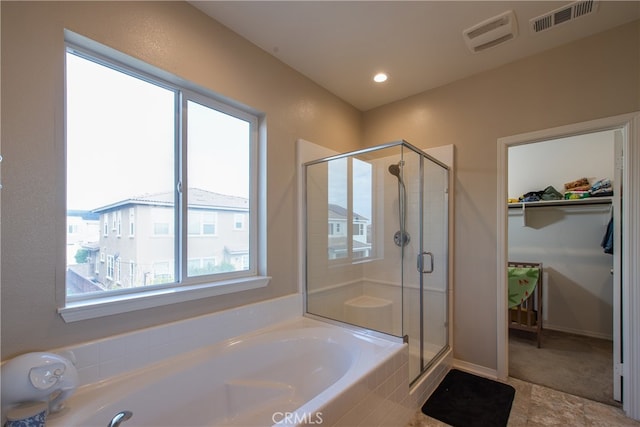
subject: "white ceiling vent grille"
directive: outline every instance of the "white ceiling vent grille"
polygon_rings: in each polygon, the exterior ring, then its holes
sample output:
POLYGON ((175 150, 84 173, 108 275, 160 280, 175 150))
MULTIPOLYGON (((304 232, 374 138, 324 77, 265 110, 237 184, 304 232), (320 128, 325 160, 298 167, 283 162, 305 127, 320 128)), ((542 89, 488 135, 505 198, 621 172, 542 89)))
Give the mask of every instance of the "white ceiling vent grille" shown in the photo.
POLYGON ((533 18, 529 21, 531 29, 534 33, 537 33, 548 30, 556 26, 573 20, 580 17, 593 13, 597 10, 598 2, 597 0, 585 0, 581 1, 577 1, 543 15, 533 18))
POLYGON ((513 39, 517 36, 517 23, 513 11, 508 11, 486 20, 463 31, 463 37, 467 46, 474 54, 496 46, 513 39))

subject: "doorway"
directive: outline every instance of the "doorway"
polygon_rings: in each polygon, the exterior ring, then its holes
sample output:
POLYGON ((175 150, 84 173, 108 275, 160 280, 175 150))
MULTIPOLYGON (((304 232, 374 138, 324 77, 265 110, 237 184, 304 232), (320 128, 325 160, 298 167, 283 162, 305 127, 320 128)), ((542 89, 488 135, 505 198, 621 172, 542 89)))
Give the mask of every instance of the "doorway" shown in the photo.
POLYGON ((634 113, 498 139, 498 175, 497 268, 505 273, 498 275, 497 291, 498 359, 497 374, 499 378, 505 378, 509 375, 507 289, 508 233, 508 209, 505 201, 508 196, 508 149, 515 146, 607 130, 619 130, 621 137, 620 143, 625 156, 616 160, 617 166, 622 171, 620 180, 624 184, 620 194, 625 203, 620 210, 622 228, 622 240, 619 245, 622 262, 618 266, 620 286, 614 286, 613 305, 613 349, 621 351, 614 359, 612 369, 614 379, 619 380, 624 377, 620 387, 624 412, 631 418, 640 419, 640 334, 638 330, 640 323, 640 291, 638 281, 640 270, 636 263, 630 261, 638 258, 640 254, 640 198, 640 173, 637 168, 640 163, 640 149, 638 129, 640 125, 640 114, 634 113))
MULTIPOLYGON (((509 376, 610 405, 619 405, 620 383, 616 383, 616 396, 613 381, 613 284, 619 284, 619 263, 613 260, 620 257, 619 246, 613 251, 613 244, 602 247, 602 243, 612 224, 612 234, 619 231, 620 181, 615 160, 621 157, 619 129, 613 129, 508 147, 508 258, 510 262, 540 265, 539 286, 528 299, 535 304, 533 334, 517 320, 518 309, 510 309, 509 352, 509 376)), ((517 295, 520 287, 517 280, 509 279, 509 294, 517 295)))

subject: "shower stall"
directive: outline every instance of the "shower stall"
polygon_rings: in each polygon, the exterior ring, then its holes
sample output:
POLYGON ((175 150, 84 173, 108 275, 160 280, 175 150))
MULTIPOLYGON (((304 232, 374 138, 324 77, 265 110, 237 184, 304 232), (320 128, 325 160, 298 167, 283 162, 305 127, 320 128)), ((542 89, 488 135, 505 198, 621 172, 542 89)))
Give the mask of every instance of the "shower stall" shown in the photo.
POLYGON ((325 158, 305 163, 306 267, 306 313, 399 337, 408 342, 410 378, 415 381, 448 349, 448 167, 405 141, 399 141, 379 146, 325 158))

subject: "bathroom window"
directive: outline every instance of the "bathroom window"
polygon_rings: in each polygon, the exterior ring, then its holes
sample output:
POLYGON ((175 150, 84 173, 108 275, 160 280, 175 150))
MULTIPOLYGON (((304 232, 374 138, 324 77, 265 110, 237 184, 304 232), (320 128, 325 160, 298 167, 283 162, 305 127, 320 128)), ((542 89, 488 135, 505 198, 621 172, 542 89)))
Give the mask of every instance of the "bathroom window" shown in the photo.
POLYGON ((329 260, 343 260, 338 262, 360 261, 372 257, 372 249, 371 236, 366 233, 371 229, 372 217, 372 203, 373 173, 372 164, 355 158, 339 158, 330 161, 328 165, 328 216, 329 226, 328 251, 327 255, 329 260))
MULTIPOLYGON (((87 211, 96 215, 96 230, 103 229, 81 242, 74 241, 77 250, 92 246, 105 248, 107 262, 96 269, 77 262, 75 257, 67 256, 66 275, 66 305, 59 310, 65 319, 90 318, 92 314, 69 315, 69 307, 98 306, 107 302, 147 296, 165 301, 170 293, 161 291, 168 288, 207 288, 198 295, 209 296, 265 286, 269 279, 258 274, 263 254, 259 254, 258 205, 258 163, 258 116, 220 101, 216 95, 120 54, 116 60, 105 54, 113 51, 67 31, 66 72, 66 211, 87 211), (121 237, 123 216, 128 219, 128 236, 136 238, 108 240, 110 228, 116 236, 121 237), (126 259, 128 278, 122 281, 120 259, 126 259), (96 186, 105 190, 98 192, 92 191, 96 186)), ((183 290, 179 300, 196 299, 183 290)))

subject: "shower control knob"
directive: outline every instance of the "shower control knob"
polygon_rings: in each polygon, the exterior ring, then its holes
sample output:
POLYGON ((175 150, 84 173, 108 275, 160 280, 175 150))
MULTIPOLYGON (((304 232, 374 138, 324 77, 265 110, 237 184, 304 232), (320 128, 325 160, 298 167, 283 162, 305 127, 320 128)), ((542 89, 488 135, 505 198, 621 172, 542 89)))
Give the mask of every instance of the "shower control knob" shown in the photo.
POLYGON ((394 242, 397 246, 401 247, 402 246, 406 246, 410 241, 410 237, 408 233, 407 232, 397 231, 394 235, 394 242))

